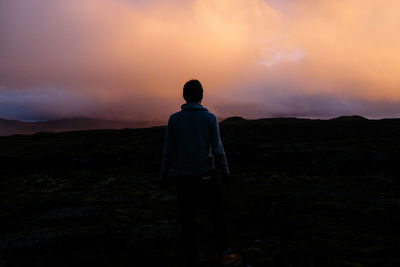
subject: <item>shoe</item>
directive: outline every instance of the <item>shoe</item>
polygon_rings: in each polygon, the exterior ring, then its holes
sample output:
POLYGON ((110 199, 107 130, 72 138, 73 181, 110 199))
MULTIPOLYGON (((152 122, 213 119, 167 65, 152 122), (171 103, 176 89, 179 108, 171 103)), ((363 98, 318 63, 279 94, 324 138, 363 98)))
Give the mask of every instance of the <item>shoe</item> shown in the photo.
POLYGON ((241 263, 242 259, 241 254, 237 251, 235 251, 231 249, 226 249, 222 254, 221 259, 221 263, 225 266, 237 266, 241 263))

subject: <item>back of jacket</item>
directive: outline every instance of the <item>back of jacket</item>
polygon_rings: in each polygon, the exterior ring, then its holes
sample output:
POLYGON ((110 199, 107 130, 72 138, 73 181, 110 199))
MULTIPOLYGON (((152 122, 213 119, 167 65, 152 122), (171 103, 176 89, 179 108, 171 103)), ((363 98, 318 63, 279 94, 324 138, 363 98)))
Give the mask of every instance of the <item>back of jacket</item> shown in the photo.
POLYGON ((176 164, 176 175, 183 176, 200 175, 215 170, 215 164, 221 168, 225 174, 229 174, 225 153, 220 138, 218 122, 214 114, 210 113, 206 108, 199 104, 195 103, 182 104, 182 110, 171 115, 168 122, 168 126, 164 146, 163 155, 162 172, 168 171, 174 161, 176 164))

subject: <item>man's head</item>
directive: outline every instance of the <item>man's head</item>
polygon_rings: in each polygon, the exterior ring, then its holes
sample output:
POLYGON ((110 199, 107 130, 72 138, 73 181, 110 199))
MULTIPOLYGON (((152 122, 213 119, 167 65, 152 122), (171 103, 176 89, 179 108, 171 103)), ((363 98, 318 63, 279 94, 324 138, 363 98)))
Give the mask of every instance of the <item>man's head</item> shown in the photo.
POLYGON ((203 89, 201 84, 200 81, 196 80, 189 80, 191 81, 186 82, 183 89, 183 96, 187 103, 200 103, 203 97, 203 89))

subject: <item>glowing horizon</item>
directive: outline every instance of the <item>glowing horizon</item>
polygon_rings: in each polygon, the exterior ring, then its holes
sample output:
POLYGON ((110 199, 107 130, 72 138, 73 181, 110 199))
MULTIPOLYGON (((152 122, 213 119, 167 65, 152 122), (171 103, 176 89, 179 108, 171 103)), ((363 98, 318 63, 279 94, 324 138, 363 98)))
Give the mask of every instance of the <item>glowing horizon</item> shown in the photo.
POLYGON ((204 104, 219 116, 241 115, 249 118, 275 116, 328 117, 357 114, 369 117, 400 117, 400 76, 396 73, 400 67, 400 17, 400 2, 393 0, 366 0, 361 3, 357 0, 321 1, 300 0, 296 1, 224 0, 139 1, 135 0, 5 0, 0 3, 0 117, 27 119, 80 116, 128 119, 164 119, 182 103, 181 89, 185 81, 197 77, 205 88, 204 104))

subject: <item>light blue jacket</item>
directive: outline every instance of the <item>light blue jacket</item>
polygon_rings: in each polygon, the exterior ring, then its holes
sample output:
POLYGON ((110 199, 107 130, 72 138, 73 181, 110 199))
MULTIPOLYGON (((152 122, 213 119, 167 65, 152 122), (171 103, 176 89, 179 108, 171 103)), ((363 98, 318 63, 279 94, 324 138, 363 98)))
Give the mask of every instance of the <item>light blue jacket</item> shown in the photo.
POLYGON ((209 112, 206 108, 199 104, 195 103, 188 103, 181 106, 181 111, 171 115, 168 121, 168 125, 165 138, 161 171, 163 173, 167 173, 172 166, 173 161, 176 165, 176 175, 182 176, 200 175, 216 169, 215 165, 223 170, 225 175, 229 174, 229 171, 224 149, 220 139, 219 126, 215 115, 209 112))

